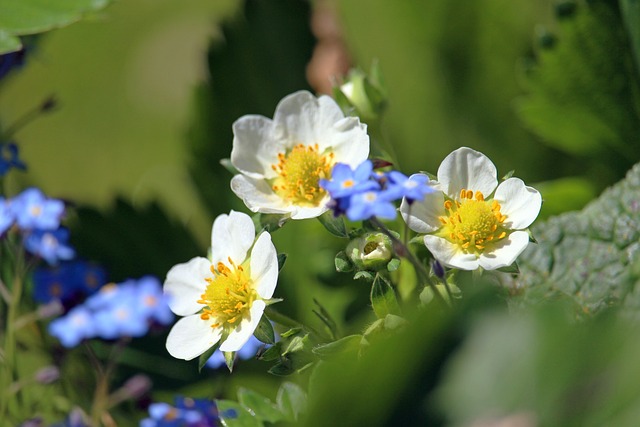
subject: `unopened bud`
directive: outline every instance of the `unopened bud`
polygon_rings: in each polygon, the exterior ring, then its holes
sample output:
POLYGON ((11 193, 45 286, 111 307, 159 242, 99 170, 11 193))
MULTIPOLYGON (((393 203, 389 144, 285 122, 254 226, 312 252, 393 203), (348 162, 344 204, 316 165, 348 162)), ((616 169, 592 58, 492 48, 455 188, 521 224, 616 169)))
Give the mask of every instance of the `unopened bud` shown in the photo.
POLYGON ((130 399, 135 399, 140 397, 150 390, 152 386, 152 382, 148 376, 142 374, 138 374, 128 379, 122 387, 123 393, 126 397, 130 399))
POLYGON ((393 247, 391 239, 385 233, 375 232, 369 232, 351 241, 346 248, 346 253, 349 258, 358 269, 365 270, 377 270, 386 267, 387 263, 393 258, 393 247))
POLYGON ((439 278, 440 279, 444 279, 445 275, 445 270, 441 263, 437 260, 433 260, 431 264, 432 270, 435 276, 439 278))

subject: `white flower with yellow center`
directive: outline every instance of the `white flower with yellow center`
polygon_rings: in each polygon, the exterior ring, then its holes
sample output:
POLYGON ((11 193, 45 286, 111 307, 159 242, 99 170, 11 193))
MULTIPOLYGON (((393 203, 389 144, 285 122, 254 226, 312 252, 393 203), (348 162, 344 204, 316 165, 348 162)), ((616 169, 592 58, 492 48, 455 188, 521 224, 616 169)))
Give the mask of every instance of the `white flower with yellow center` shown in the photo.
POLYGON ((345 117, 336 102, 328 96, 316 97, 309 92, 300 91, 284 97, 277 106, 273 120, 259 115, 245 115, 232 124, 234 136, 230 162, 240 173, 231 180, 231 187, 235 194, 240 197, 251 211, 286 215, 294 219, 303 219, 316 217, 328 210, 326 205, 330 198, 326 191, 319 186, 320 179, 330 179, 333 166, 338 162, 347 164, 354 168, 366 160, 369 154, 369 138, 366 132, 366 126, 355 117, 345 117))
POLYGON ((168 335, 166 346, 169 353, 176 358, 190 360, 202 354, 221 340, 220 351, 237 352, 255 331, 268 301, 272 297, 278 277, 278 267, 277 254, 269 233, 263 231, 256 239, 254 225, 250 217, 243 213, 231 211, 229 215, 220 215, 214 221, 212 231, 211 258, 197 257, 186 263, 176 265, 168 273, 164 285, 164 292, 169 295, 169 306, 174 313, 184 317, 175 324, 168 335))
POLYGON ((498 184, 496 167, 486 156, 465 146, 448 155, 438 169, 436 189, 442 190, 427 194, 422 202, 407 203, 404 199, 400 209, 404 220, 411 229, 419 233, 425 233, 424 243, 436 259, 447 266, 467 270, 483 269, 490 270, 511 265, 527 246, 529 239, 527 228, 536 218, 540 210, 542 201, 540 193, 517 178, 509 178, 498 184))

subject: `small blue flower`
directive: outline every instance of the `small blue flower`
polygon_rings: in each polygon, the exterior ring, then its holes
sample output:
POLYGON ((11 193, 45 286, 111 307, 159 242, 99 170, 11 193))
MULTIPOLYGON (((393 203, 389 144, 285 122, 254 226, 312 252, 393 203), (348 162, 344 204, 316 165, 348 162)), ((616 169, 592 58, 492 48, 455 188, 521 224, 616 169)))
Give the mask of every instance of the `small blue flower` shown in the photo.
POLYGON ((149 417, 144 419, 139 423, 140 427, 216 427, 220 425, 217 407, 213 401, 205 399, 196 399, 177 397, 176 396, 174 406, 162 402, 156 403, 152 403, 149 407, 149 417))
POLYGON ((147 318, 139 311, 139 307, 136 300, 130 297, 127 293, 123 293, 117 304, 110 307, 106 307, 98 311, 94 315, 96 326, 96 336, 107 340, 116 339, 120 337, 139 337, 144 335, 148 332, 149 324, 147 318))
POLYGON ((377 191, 367 191, 367 192, 355 194, 350 199, 349 207, 346 210, 346 214, 349 220, 356 221, 367 220, 374 216, 384 219, 394 219, 396 216, 396 208, 393 204, 393 194, 385 191, 375 192, 377 191))
POLYGON ((78 306, 69 311, 66 315, 52 321, 49 325, 48 330, 51 335, 57 338, 64 347, 75 347, 84 339, 92 338, 95 333, 95 322, 91 312, 86 308, 82 306, 78 306))
POLYGON ((394 193, 394 199, 401 199, 404 197, 408 203, 412 203, 415 201, 422 201, 426 195, 435 191, 434 188, 429 185, 429 179, 427 175, 421 174, 414 174, 409 177, 397 171, 391 171, 387 173, 387 190, 394 193))
POLYGON ((379 188, 379 185, 371 179, 373 168, 372 162, 367 160, 361 164, 353 171, 348 164, 338 163, 333 167, 331 175, 331 180, 321 179, 319 185, 327 191, 333 199, 338 199, 350 196, 354 194, 379 188))
POLYGON ((168 304, 168 296, 163 293, 162 286, 157 278, 150 276, 146 276, 139 279, 137 286, 137 303, 139 310, 146 318, 164 325, 168 325, 172 323, 175 317, 168 304))
POLYGON ((26 165, 19 159, 19 153, 18 146, 14 143, 0 143, 0 178, 6 175, 9 170, 13 168, 24 170, 26 169, 26 165))
POLYGON ((81 260, 71 260, 73 261, 62 262, 56 266, 43 266, 36 269, 33 274, 34 289, 33 296, 34 300, 40 303, 47 303, 54 299, 65 302, 77 297, 84 297, 93 293, 106 282, 106 272, 100 266, 81 260))
POLYGON ((75 256, 75 252, 73 248, 68 245, 69 233, 67 229, 63 228, 53 230, 44 230, 38 229, 28 232, 25 237, 24 244, 25 248, 31 253, 42 258, 50 265, 55 265, 61 260, 69 260, 75 256))
POLYGON ((54 230, 58 228, 60 224, 60 220, 64 213, 65 207, 63 201, 47 198, 38 188, 29 188, 11 200, 10 205, 19 227, 23 230, 39 229, 44 230, 54 230))

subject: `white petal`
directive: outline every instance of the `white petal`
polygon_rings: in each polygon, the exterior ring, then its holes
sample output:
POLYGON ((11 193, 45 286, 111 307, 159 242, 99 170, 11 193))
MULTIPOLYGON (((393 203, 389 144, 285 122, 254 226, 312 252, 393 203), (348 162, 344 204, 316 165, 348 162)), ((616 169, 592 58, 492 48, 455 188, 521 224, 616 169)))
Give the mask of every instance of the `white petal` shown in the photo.
POLYGON ((314 207, 307 207, 293 206, 292 209, 291 219, 299 220, 300 219, 306 219, 318 217, 328 210, 327 204, 330 199, 328 196, 320 202, 318 206, 314 207))
POLYGON ((164 292, 169 295, 169 305, 171 309, 175 314, 183 316, 193 314, 199 311, 203 306, 197 302, 201 297, 205 290, 207 282, 205 280, 206 277, 213 277, 210 270, 211 262, 205 258, 201 257, 196 257, 185 263, 178 264, 171 268, 167 274, 164 284, 164 292))
POLYGON ((246 214, 239 212, 231 211, 229 215, 223 214, 218 216, 215 220, 212 228, 211 259, 214 266, 221 262, 229 267, 228 257, 239 265, 247 258, 247 252, 253 244, 255 236, 255 229, 252 219, 246 214))
POLYGON ((529 242, 529 237, 527 232, 523 231, 515 231, 506 238, 498 242, 492 247, 490 251, 482 253, 479 258, 480 266, 487 270, 492 270, 511 265, 524 250, 529 242))
POLYGON ((231 163, 241 172, 253 178, 259 179, 264 177, 271 178, 277 174, 272 170, 271 165, 278 163, 277 153, 285 151, 280 140, 275 137, 274 125, 272 121, 265 117, 257 115, 245 115, 233 123, 233 146, 231 154, 231 163))
POLYGON ((495 166, 488 157, 481 153, 466 147, 462 147, 449 154, 443 161, 438 170, 437 176, 442 190, 450 197, 459 201, 459 192, 463 189, 482 192, 485 197, 488 197, 495 189, 498 183, 497 178, 497 171, 495 166))
POLYGON ((347 117, 337 122, 330 127, 326 129, 318 142, 320 152, 330 148, 334 153, 336 162, 346 163, 353 168, 358 166, 367 159, 369 155, 370 143, 366 125, 360 123, 358 118, 354 117, 347 117))
POLYGON ((167 338, 166 347, 169 353, 175 358, 187 360, 191 360, 203 353, 219 341, 221 336, 221 328, 212 328, 209 321, 202 320, 199 315, 191 315, 178 320, 169 333, 167 338))
POLYGON ((438 218, 446 214, 444 207, 444 195, 440 190, 435 192, 426 194, 422 201, 416 201, 410 205, 404 198, 401 204, 400 212, 405 222, 409 228, 419 233, 431 233, 441 228, 442 224, 438 218))
POLYGON ((507 216, 505 226, 511 229, 523 229, 528 227, 537 217, 541 208, 542 202, 541 194, 533 188, 525 185, 521 179, 517 178, 509 178, 500 184, 496 190, 494 199, 500 203, 501 207, 501 213, 507 216))
POLYGON ((467 270, 474 270, 478 268, 479 264, 477 257, 473 254, 466 254, 460 250, 458 246, 455 245, 443 238, 431 235, 424 236, 424 241, 426 246, 436 259, 446 266, 467 270))
POLYGON ((238 197, 242 199, 248 209, 254 212, 285 214, 289 213, 295 210, 290 204, 284 202, 282 198, 275 194, 269 185, 265 180, 259 180, 241 175, 235 175, 231 181, 231 189, 238 197))
POLYGON ((244 318, 236 329, 231 332, 225 341, 221 344, 220 349, 222 351, 238 351, 249 339, 255 330, 260 320, 266 306, 264 301, 257 300, 253 302, 250 312, 250 318, 244 318))
POLYGON ((252 250, 250 263, 251 271, 251 278, 256 285, 256 290, 259 296, 264 299, 268 299, 272 297, 274 291, 276 286, 278 275, 278 263, 276 250, 271 240, 271 235, 267 232, 262 232, 256 241, 252 250))
POLYGON ((306 91, 298 91, 282 99, 276 108, 274 116, 274 121, 289 144, 300 143, 309 145, 322 142, 322 137, 328 128, 345 116, 332 98, 325 96, 318 98, 306 91))

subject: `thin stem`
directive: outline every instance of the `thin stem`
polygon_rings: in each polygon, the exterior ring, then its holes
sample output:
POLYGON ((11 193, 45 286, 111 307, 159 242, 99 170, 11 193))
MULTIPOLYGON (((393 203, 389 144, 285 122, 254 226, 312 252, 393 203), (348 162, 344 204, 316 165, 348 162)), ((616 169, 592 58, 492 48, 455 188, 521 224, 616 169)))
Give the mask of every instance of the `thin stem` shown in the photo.
POLYGON ((376 217, 373 217, 369 220, 391 239, 394 244, 402 248, 404 253, 401 255, 404 257, 411 263, 416 271, 432 290, 437 299, 446 306, 447 305, 446 301, 431 279, 428 272, 424 266, 413 254, 406 245, 391 233, 384 224, 379 221, 376 217))
POLYGON ((96 386, 91 412, 92 425, 98 426, 101 421, 112 419, 107 411, 109 407, 109 382, 112 374, 117 366, 117 361, 122 351, 125 347, 129 340, 125 338, 121 338, 114 346, 108 357, 106 367, 101 364, 97 356, 89 344, 85 343, 85 347, 88 351, 90 360, 96 372, 96 386))

